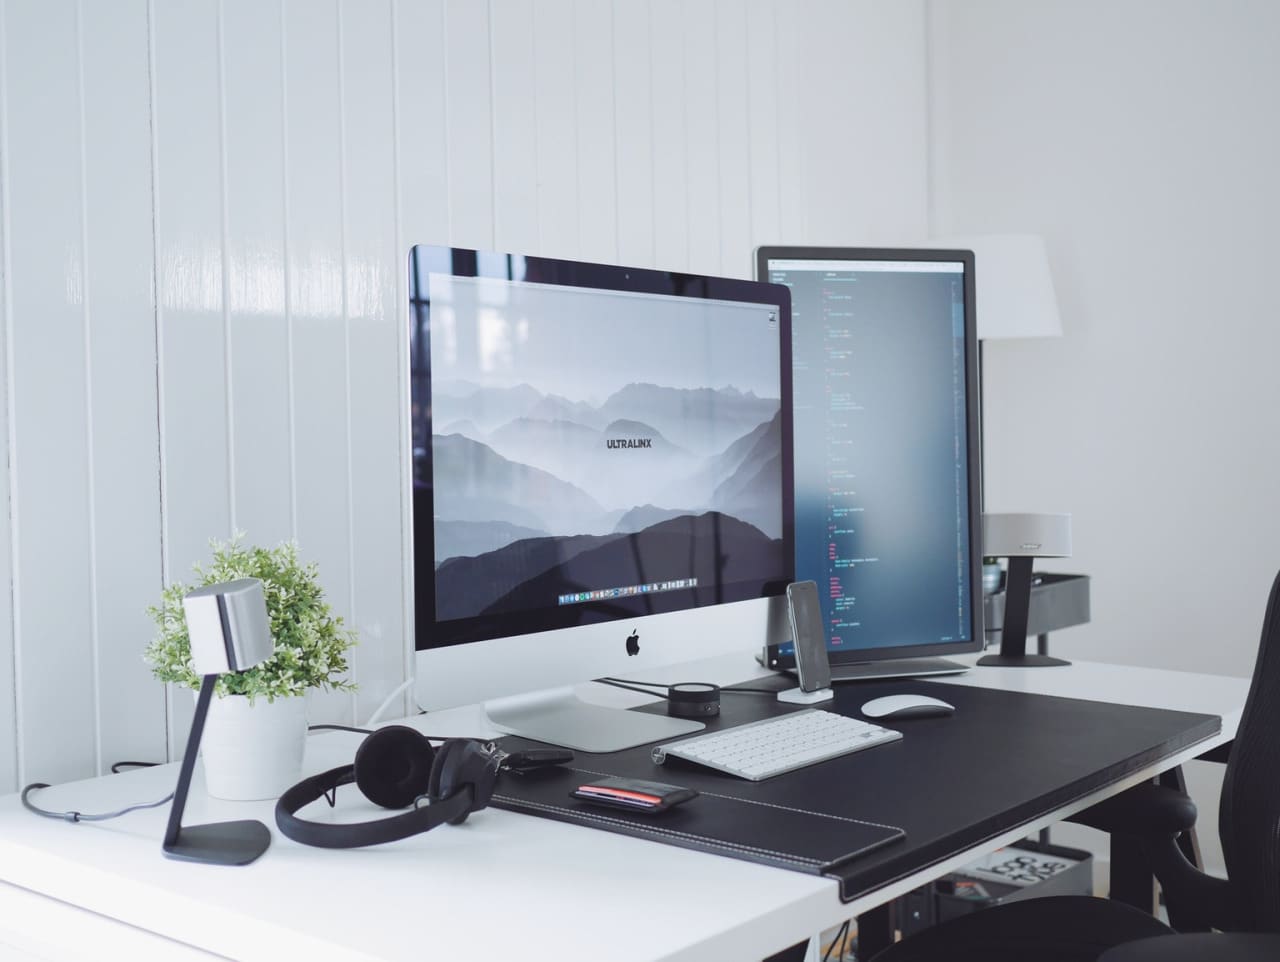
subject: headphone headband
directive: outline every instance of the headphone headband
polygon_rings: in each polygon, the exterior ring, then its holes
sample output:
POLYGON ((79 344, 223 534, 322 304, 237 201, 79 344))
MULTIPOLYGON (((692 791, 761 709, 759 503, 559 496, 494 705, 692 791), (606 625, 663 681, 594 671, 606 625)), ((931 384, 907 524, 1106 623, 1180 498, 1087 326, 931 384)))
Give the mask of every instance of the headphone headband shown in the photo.
POLYGON ((276 806, 276 823, 283 835, 299 843, 323 848, 347 848, 386 843, 427 831, 447 822, 458 819, 471 811, 474 797, 472 786, 468 784, 444 798, 401 814, 368 822, 348 824, 312 822, 295 816, 297 811, 343 785, 355 782, 354 766, 348 765, 338 767, 303 780, 281 795, 276 806))

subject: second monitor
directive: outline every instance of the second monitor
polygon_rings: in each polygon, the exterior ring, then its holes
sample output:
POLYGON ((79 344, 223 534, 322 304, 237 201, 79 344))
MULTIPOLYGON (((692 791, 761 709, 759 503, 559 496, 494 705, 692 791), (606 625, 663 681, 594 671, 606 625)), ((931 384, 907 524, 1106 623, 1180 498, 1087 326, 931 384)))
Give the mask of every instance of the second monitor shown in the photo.
MULTIPOLYGON (((796 579, 817 582, 834 680, 963 671, 963 665, 933 656, 978 651, 983 645, 979 484, 978 396, 973 253, 955 250, 767 247, 757 251, 757 277, 790 288, 792 309, 796 579)), ((763 656, 768 667, 790 670, 796 663, 791 645, 768 645, 763 656)))

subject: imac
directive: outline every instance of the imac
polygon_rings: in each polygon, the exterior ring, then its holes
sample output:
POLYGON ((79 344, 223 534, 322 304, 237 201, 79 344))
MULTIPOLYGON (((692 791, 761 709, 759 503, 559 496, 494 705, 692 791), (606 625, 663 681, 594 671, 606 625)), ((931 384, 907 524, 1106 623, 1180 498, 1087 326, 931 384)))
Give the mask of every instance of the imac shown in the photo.
MULTIPOLYGON (((834 680, 962 672, 967 666, 938 656, 979 651, 983 647, 978 406, 973 252, 955 250, 765 247, 757 251, 757 277, 786 286, 791 292, 795 434, 794 483, 796 579, 817 581, 834 680)), ((761 659, 770 667, 792 671, 795 661, 791 644, 766 646, 761 659)))
POLYGON ((498 728, 572 749, 611 751, 700 729, 701 722, 591 705, 574 696, 575 683, 733 651, 750 653, 788 638, 785 590, 793 579, 790 306, 787 288, 765 283, 443 247, 416 246, 409 256, 408 434, 412 525, 412 573, 417 702, 427 710, 479 702, 498 728))

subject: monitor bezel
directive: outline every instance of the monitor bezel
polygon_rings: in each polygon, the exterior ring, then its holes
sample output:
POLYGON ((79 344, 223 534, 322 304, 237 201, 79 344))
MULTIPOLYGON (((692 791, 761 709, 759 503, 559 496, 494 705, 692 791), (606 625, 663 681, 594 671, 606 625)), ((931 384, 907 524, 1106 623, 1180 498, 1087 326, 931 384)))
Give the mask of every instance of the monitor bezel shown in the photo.
MULTIPOLYGON (((984 602, 982 589, 980 388, 976 321, 975 256, 972 250, 941 248, 919 248, 825 247, 775 245, 758 247, 756 251, 756 279, 767 279, 771 260, 886 261, 958 261, 963 263, 965 332, 966 449, 968 466, 969 562, 969 599, 973 637, 964 642, 957 641, 835 650, 828 649, 831 665, 840 666, 930 656, 957 655, 981 651, 985 645, 984 602)), ((779 645, 767 645, 763 657, 767 667, 788 670, 796 668, 793 653, 782 653, 779 645)))
MULTIPOLYGON (((523 258, 554 270, 534 283, 558 286, 747 303, 778 308, 779 370, 782 461, 782 550, 786 569, 777 581, 731 583, 729 596, 700 601, 701 588, 669 592, 656 610, 652 606, 657 595, 545 608, 528 611, 421 623, 419 609, 435 610, 434 565, 425 578, 419 575, 420 546, 434 544, 434 526, 430 522, 419 531, 416 518, 412 449, 408 454, 407 554, 410 579, 409 620, 416 653, 439 651, 496 640, 576 629, 595 629, 611 623, 630 623, 642 618, 706 609, 742 601, 782 597, 794 576, 794 513, 790 307, 790 293, 787 287, 754 280, 641 268, 516 253, 482 251, 448 245, 415 244, 406 258, 408 272, 413 270, 413 248, 448 253, 452 276, 478 277, 481 258, 523 258)), ((412 300, 413 278, 408 279, 406 343, 411 336, 415 320, 412 300)), ((413 388, 410 370, 407 403, 412 404, 413 388)), ((426 377, 428 394, 432 372, 428 359, 426 377)), ((430 437, 430 412, 426 413, 426 428, 430 437)))

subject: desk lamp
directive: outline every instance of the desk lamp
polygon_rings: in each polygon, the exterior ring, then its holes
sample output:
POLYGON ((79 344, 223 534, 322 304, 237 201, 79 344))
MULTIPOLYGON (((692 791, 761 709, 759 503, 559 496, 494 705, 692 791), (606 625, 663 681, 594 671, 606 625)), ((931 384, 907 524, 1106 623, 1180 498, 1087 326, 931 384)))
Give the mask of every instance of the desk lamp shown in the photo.
POLYGON ((932 246, 973 250, 975 257, 975 281, 978 293, 976 322, 979 341, 1062 336, 1062 327, 1044 239, 1036 234, 1010 233, 1001 234, 957 235, 935 238, 930 241, 932 246))
POLYGON ((1027 654, 1026 649, 1033 561, 1038 557, 1069 557, 1071 553, 1071 516, 1064 514, 1010 514, 983 514, 983 551, 985 555, 1009 559, 1005 591, 1004 620, 999 654, 985 655, 976 663, 983 666, 1022 667, 1066 666, 1071 662, 1042 654, 1027 654))
POLYGON ((184 597, 183 604, 194 668, 202 677, 196 707, 163 842, 163 851, 169 858, 215 864, 246 865, 258 858, 268 847, 272 836, 261 821, 244 820, 183 827, 181 821, 205 722, 219 675, 247 670, 270 658, 274 650, 262 582, 254 577, 197 588, 184 597))

